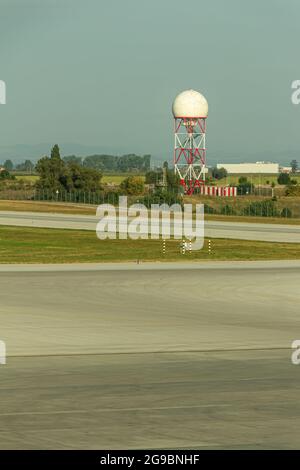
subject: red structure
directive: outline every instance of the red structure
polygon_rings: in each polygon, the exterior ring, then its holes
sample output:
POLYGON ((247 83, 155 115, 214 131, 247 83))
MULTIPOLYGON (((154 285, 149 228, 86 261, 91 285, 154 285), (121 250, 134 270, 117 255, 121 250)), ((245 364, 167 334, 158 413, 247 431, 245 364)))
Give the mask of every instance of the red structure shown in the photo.
POLYGON ((196 117, 190 118, 182 117, 174 117, 174 124, 175 143, 174 148, 174 163, 175 173, 179 175, 180 183, 184 188, 186 194, 192 194, 196 188, 205 184, 206 160, 205 134, 206 132, 206 117, 196 117))
POLYGON ((179 94, 175 99, 173 105, 174 127, 175 142, 174 143, 174 165, 175 173, 179 176, 181 185, 183 186, 185 193, 191 195, 197 187, 201 187, 205 184, 206 166, 206 148, 205 144, 206 128, 206 122, 208 111, 208 104, 204 96, 199 92, 192 90, 188 90, 179 94))
POLYGON ((200 194, 203 195, 209 196, 230 197, 236 197, 237 195, 237 187, 228 187, 208 186, 204 185, 200 187, 200 194))

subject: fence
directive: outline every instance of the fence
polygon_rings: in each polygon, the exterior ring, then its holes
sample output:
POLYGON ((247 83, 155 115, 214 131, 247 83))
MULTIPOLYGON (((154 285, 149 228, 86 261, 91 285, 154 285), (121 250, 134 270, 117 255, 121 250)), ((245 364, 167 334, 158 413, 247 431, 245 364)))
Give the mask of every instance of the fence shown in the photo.
POLYGON ((205 214, 210 214, 230 216, 264 217, 296 218, 300 218, 300 198, 297 200, 290 198, 282 198, 277 200, 269 199, 260 199, 252 196, 248 198, 232 198, 229 200, 223 201, 210 198, 205 200, 202 197, 201 201, 204 205, 205 214))
POLYGON ((62 191, 38 190, 30 189, 32 190, 8 190, 0 191, 0 200, 32 201, 66 202, 69 203, 77 203, 97 205, 104 203, 109 203, 115 205, 118 203, 119 194, 115 192, 105 192, 101 191, 97 192, 87 191, 62 191))
MULTIPOLYGON (((300 198, 282 197, 275 201, 267 198, 251 196, 247 197, 228 197, 224 198, 204 196, 199 195, 194 197, 186 197, 184 202, 190 202, 194 204, 201 202, 204 204, 205 213, 210 214, 230 216, 276 217, 289 218, 300 218, 300 198)), ((107 192, 101 191, 97 192, 75 191, 68 192, 64 191, 55 192, 46 190, 39 190, 31 189, 29 190, 4 190, 0 191, 0 200, 31 201, 43 201, 75 203, 97 205, 105 203, 117 205, 119 201, 119 192, 107 192)), ((175 194, 171 197, 172 193, 168 193, 168 197, 161 196, 159 199, 152 194, 148 194, 141 196, 128 196, 128 204, 139 202, 144 203, 148 208, 153 203, 165 203, 170 205, 175 202, 182 201, 181 196, 175 194)))

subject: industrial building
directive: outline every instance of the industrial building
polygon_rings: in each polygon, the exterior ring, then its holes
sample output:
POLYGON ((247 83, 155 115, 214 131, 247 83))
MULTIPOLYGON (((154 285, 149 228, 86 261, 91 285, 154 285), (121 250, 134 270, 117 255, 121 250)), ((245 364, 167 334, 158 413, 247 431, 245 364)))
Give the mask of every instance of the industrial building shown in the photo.
POLYGON ((235 164, 227 163, 217 163, 217 169, 224 168, 227 170, 228 174, 279 174, 279 164, 271 162, 257 162, 255 163, 239 163, 235 164))

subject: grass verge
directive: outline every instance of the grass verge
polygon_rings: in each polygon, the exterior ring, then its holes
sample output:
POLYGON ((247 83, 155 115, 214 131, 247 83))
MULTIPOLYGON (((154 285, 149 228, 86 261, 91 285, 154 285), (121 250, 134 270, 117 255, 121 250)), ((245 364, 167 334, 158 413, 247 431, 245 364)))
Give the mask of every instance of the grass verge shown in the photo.
POLYGON ((31 212, 39 212, 71 214, 96 215, 96 206, 91 206, 83 204, 69 203, 52 202, 30 201, 14 201, 2 200, 0 203, 0 211, 18 211, 22 212, 26 211, 31 212))
POLYGON ((290 259, 300 259, 300 244, 260 242, 224 239, 211 239, 211 254, 208 250, 208 240, 205 240, 204 248, 198 251, 188 252, 184 255, 180 254, 179 240, 171 240, 166 242, 166 254, 162 254, 162 240, 110 240, 100 241, 93 232, 71 230, 0 226, 0 263, 59 263, 135 261, 138 259, 142 261, 181 261, 220 260, 267 260, 290 259))
MULTIPOLYGON (((86 215, 96 215, 96 206, 92 205, 78 204, 74 203, 54 202, 28 201, 8 201, 4 200, 0 202, 0 211, 19 211, 56 213, 86 215)), ((237 216, 210 214, 205 214, 205 220, 213 220, 231 222, 241 222, 264 223, 269 223, 293 225, 300 225, 300 219, 296 218, 284 218, 237 216)))

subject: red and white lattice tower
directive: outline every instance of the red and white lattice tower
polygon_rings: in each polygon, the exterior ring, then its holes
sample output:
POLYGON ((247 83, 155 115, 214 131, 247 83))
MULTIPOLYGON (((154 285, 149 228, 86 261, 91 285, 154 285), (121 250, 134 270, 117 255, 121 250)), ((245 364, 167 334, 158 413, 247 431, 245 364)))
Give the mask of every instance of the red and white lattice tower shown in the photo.
POLYGON ((205 143, 206 125, 206 121, 208 113, 208 103, 204 96, 199 92, 192 90, 187 90, 179 94, 174 100, 173 107, 175 142, 174 149, 174 162, 175 174, 179 176, 181 185, 183 186, 185 193, 191 195, 196 188, 205 184, 206 162, 206 148, 205 143))

